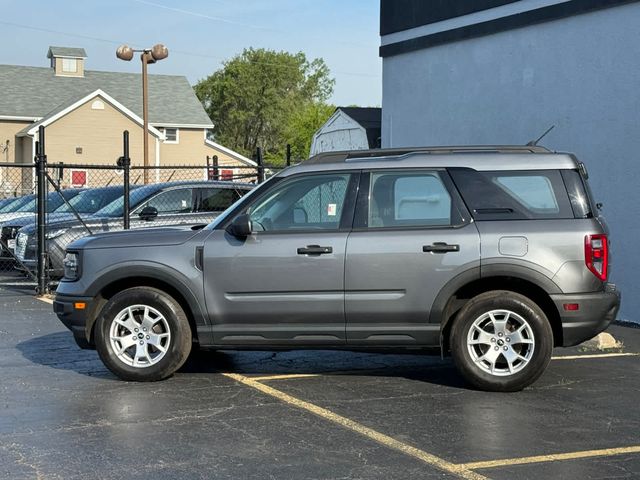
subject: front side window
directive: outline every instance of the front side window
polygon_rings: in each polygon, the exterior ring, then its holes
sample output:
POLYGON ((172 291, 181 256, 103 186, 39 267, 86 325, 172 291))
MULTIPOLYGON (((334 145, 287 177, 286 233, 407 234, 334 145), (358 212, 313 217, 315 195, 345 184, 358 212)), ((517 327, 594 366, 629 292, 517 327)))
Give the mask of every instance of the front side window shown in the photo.
POLYGON ((192 188, 181 188, 163 192, 144 203, 137 209, 137 213, 141 211, 146 207, 151 207, 156 208, 159 214, 165 214, 188 213, 192 212, 192 188))
POLYGON ((367 226, 371 228, 386 227, 415 227, 448 226, 458 222, 458 218, 452 220, 452 213, 455 209, 452 205, 452 199, 438 172, 432 172, 410 171, 411 172, 375 172, 371 174, 369 190, 369 206, 367 226))
POLYGON ((283 182, 260 198, 248 211, 255 231, 325 230, 334 230, 339 229, 351 174, 330 174, 312 175, 296 178, 283 182))

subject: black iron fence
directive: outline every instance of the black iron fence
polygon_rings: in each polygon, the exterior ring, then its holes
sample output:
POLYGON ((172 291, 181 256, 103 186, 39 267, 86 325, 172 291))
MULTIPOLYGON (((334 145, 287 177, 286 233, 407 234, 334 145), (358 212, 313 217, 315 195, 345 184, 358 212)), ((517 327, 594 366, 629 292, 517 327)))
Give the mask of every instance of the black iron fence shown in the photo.
POLYGON ((0 286, 20 285, 33 286, 40 293, 49 292, 64 273, 65 248, 75 240, 93 234, 115 230, 209 223, 256 184, 276 173, 282 167, 270 167, 262 164, 260 151, 256 152, 257 166, 234 164, 220 161, 215 157, 207 157, 205 165, 166 165, 146 167, 131 164, 128 145, 128 131, 123 133, 123 155, 111 165, 77 164, 55 162, 47 158, 45 150, 45 133, 41 126, 34 164, 0 163, 0 286))

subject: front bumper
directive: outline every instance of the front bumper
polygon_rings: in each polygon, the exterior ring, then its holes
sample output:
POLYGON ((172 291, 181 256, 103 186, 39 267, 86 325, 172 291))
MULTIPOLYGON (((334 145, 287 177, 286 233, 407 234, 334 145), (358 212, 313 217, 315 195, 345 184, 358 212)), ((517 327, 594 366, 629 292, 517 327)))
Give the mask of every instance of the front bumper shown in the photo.
POLYGON ((82 348, 94 348, 91 342, 90 331, 87 331, 87 326, 90 315, 94 308, 94 301, 93 297, 66 296, 66 295, 57 294, 53 304, 53 309, 60 320, 72 333, 77 344, 82 348), (86 307, 82 309, 75 308, 75 304, 79 302, 85 303, 86 307))
POLYGON ((607 328, 611 322, 615 319, 620 307, 621 294, 613 284, 607 284, 604 291, 584 294, 566 294, 550 295, 559 312, 562 324, 562 346, 566 347, 573 346, 592 338, 607 328), (564 309, 566 304, 577 304, 580 309, 568 311, 564 309))

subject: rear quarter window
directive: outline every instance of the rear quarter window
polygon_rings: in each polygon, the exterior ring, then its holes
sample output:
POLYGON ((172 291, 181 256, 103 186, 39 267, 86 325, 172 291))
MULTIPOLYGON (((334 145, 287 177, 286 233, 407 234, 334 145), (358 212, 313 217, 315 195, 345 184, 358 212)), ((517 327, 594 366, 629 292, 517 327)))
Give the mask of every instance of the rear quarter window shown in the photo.
POLYGON ((512 220, 535 219, 565 219, 574 218, 574 214, 560 170, 502 171, 480 171, 464 168, 450 169, 451 175, 467 206, 476 220, 512 220))

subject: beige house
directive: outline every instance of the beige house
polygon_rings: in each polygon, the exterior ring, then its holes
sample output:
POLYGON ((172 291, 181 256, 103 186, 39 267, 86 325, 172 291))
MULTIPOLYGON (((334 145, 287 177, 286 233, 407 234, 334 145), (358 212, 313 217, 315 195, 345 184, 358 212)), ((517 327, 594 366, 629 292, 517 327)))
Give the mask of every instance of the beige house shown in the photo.
MULTIPOLYGON (((82 165, 114 165, 122 152, 122 133, 128 129, 130 136, 130 156, 134 166, 143 164, 143 136, 141 74, 85 70, 86 52, 79 48, 49 47, 50 67, 35 67, 8 65, 0 66, 0 162, 29 164, 33 162, 39 126, 46 127, 46 152, 49 162, 82 165)), ((245 169, 233 167, 256 166, 255 162, 207 138, 207 133, 214 126, 184 76, 149 75, 149 164, 156 167, 179 166, 191 166, 206 167, 208 160, 216 156, 223 175, 250 173, 245 169)), ((95 186, 104 183, 105 176, 88 169, 81 175, 69 169, 64 180, 68 184, 95 186)), ((170 171, 162 169, 154 170, 149 176, 151 180, 166 180, 170 171)), ((207 176, 206 168, 194 169, 192 176, 207 176)))

